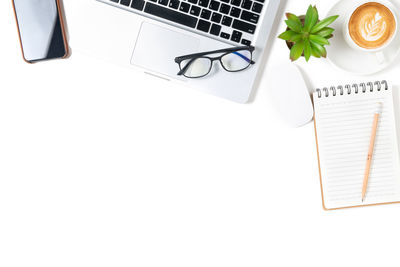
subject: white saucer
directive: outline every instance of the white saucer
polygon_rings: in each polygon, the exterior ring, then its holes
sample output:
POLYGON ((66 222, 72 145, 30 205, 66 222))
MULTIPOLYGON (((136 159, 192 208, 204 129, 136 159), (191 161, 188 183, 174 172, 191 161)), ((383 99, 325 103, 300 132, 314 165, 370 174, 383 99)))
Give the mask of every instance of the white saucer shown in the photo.
MULTIPOLYGON (((365 75, 373 74, 383 70, 392 64, 395 60, 400 51, 400 38, 394 39, 392 42, 383 52, 387 60, 383 63, 379 62, 378 58, 374 53, 355 50, 348 45, 345 39, 343 31, 345 21, 348 14, 353 8, 353 0, 341 0, 332 7, 327 16, 339 15, 339 17, 330 27, 335 28, 334 37, 328 41, 330 41, 331 45, 327 47, 328 58, 331 63, 340 69, 354 74, 365 75)), ((391 1, 398 11, 399 10, 398 5, 392 1, 391 1)))

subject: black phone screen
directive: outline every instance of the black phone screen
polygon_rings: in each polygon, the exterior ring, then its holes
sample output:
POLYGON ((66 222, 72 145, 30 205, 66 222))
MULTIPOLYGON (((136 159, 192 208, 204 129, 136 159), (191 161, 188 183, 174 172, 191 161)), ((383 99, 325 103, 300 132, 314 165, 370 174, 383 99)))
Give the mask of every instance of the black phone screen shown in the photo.
POLYGON ((32 62, 49 59, 60 58, 65 56, 67 52, 66 45, 64 41, 64 36, 60 18, 57 0, 13 0, 14 4, 22 47, 25 60, 32 62))

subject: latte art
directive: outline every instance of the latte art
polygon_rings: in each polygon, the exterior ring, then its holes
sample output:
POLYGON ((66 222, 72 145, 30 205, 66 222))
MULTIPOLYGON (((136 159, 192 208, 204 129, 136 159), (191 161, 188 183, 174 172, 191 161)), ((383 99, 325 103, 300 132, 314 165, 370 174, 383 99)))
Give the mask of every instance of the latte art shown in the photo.
POLYGON ((388 7, 376 2, 369 2, 357 8, 352 15, 348 25, 349 29, 349 33, 353 41, 359 46, 366 49, 375 49, 383 46, 392 38, 396 30, 396 19, 388 7))
POLYGON ((365 22, 360 22, 361 29, 359 29, 364 39, 369 42, 373 42, 378 40, 382 38, 385 34, 387 30, 387 24, 386 22, 379 13, 380 12, 377 12, 374 18, 370 19, 371 18, 364 18, 365 22))

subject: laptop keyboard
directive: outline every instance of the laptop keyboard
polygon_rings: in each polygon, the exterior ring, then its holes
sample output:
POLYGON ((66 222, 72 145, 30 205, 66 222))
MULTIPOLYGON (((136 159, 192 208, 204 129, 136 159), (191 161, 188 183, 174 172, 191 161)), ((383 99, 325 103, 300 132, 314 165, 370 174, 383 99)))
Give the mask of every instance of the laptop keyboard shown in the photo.
POLYGON ((268 0, 179 0, 107 0, 125 7, 136 13, 143 13, 173 22, 190 28, 201 33, 226 40, 245 45, 250 45, 257 27, 263 7, 267 5, 268 0))

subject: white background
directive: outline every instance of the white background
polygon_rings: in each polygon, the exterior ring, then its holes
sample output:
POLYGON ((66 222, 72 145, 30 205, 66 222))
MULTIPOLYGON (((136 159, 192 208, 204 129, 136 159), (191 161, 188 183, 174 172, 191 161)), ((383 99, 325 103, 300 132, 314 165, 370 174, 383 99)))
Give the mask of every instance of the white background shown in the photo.
MULTIPOLYGON (((283 41, 276 41, 255 101, 246 105, 239 105, 127 69, 105 63, 75 52, 70 59, 29 65, 22 60, 10 1, 0 1, 1 43, 0 50, 0 267, 59 266, 131 266, 138 267, 183 266, 399 266, 400 205, 393 205, 328 212, 322 210, 313 124, 297 129, 288 128, 279 118, 269 102, 268 68, 288 60, 288 52, 283 41)), ((332 81, 362 80, 336 71, 324 60, 312 60, 309 64, 300 63, 312 86, 327 86, 332 81)), ((290 0, 285 9, 298 14, 304 13, 309 2, 290 0)), ((372 79, 390 76, 393 83, 400 84, 397 65, 392 71, 367 78, 372 79)), ((322 16, 327 13, 332 1, 317 1, 322 16)), ((285 30, 281 23, 277 30, 285 30)))

